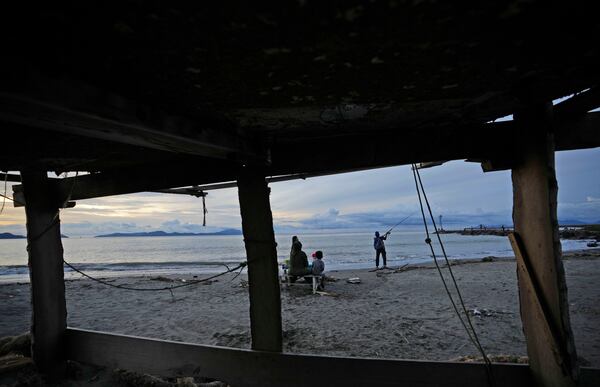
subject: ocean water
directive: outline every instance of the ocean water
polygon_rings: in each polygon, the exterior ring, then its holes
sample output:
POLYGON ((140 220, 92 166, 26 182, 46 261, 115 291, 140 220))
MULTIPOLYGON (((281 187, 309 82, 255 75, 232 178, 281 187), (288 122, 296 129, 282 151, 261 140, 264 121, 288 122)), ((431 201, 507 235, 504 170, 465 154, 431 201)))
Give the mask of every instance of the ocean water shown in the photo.
MULTIPOLYGON (((242 236, 209 236, 197 237, 184 237, 70 238, 63 240, 65 260, 90 275, 103 277, 133 275, 183 274, 190 275, 221 272, 226 268, 222 264, 233 266, 245 260, 245 251, 242 236)), ((298 235, 309 258, 312 251, 323 250, 326 270, 350 269, 374 267, 373 236, 371 232, 355 232, 351 233, 326 232, 298 235)), ((490 236, 463 236, 456 234, 442 234, 442 239, 449 258, 454 259, 479 258, 487 256, 505 257, 514 255, 506 237, 490 236)), ((391 234, 386 243, 388 266, 432 262, 431 251, 424 242, 424 231, 399 229, 391 234)), ((10 240, 0 240, 0 282, 25 282, 29 280, 25 239, 10 240)), ((291 245, 291 235, 277 234, 276 238, 278 245, 278 259, 281 263, 288 258, 291 245)), ((586 249, 586 241, 562 240, 563 251, 586 249)), ((65 278, 81 278, 79 274, 66 267, 65 278)), ((437 252, 441 257, 441 251, 434 235, 433 239, 437 252)))

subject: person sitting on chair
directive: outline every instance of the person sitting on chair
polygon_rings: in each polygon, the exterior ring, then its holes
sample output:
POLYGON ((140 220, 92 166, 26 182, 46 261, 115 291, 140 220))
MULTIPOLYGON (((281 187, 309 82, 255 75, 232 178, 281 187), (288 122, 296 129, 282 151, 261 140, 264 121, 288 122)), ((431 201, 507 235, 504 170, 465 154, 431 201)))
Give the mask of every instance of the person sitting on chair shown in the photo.
POLYGON ((290 253, 290 266, 289 273, 291 282, 295 282, 297 278, 302 276, 311 274, 312 272, 309 268, 308 261, 306 253, 302 249, 302 243, 299 241, 297 236, 292 236, 292 245, 290 253))

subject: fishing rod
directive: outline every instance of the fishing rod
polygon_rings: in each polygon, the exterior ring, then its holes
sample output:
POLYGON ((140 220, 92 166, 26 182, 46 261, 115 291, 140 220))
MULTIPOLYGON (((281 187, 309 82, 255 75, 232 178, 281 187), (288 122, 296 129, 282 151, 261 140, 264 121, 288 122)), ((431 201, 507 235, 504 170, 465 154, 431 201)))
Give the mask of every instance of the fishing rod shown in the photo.
POLYGON ((401 224, 409 218, 415 214, 416 213, 412 213, 390 228, 385 234, 390 234, 392 230, 396 227, 401 224))

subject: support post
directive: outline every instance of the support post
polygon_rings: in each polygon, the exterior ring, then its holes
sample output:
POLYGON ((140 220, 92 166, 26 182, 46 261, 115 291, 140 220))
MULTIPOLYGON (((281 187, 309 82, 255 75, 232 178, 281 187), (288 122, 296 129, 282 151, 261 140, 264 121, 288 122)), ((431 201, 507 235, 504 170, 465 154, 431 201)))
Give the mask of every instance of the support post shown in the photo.
POLYGON ((66 369, 66 360, 64 354, 64 341, 66 329, 66 311, 65 290, 63 266, 63 249, 61 239, 58 204, 50 190, 46 172, 21 172, 25 196, 27 203, 25 208, 27 223, 27 239, 28 261, 31 285, 32 318, 31 323, 32 356, 38 370, 48 382, 64 377, 66 369))
POLYGON ((276 245, 274 234, 272 216, 269 199, 270 189, 265 181, 265 175, 259 170, 247 167, 241 172, 238 181, 238 189, 244 239, 248 263, 251 331, 252 341, 252 349, 278 352, 282 351, 282 329, 280 292, 276 245))
POLYGON ((527 265, 521 264, 517 266, 521 318, 526 339, 530 368, 536 384, 543 386, 574 386, 577 379, 578 371, 576 354, 569 316, 567 292, 558 227, 557 212, 557 197, 558 187, 555 174, 554 151, 554 144, 550 121, 551 107, 546 105, 537 109, 532 109, 520 114, 515 114, 515 122, 521 127, 525 137, 518 139, 518 165, 512 168, 513 198, 513 219, 515 232, 518 236, 519 243, 514 254, 523 256, 527 265))

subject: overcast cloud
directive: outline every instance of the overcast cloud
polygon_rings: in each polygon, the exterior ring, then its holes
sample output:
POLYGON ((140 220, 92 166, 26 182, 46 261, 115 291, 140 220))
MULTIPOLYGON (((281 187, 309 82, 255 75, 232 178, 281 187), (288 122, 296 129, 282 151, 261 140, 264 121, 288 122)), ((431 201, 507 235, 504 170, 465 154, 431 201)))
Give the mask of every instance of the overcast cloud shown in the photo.
MULTIPOLYGON (((339 229, 362 229, 385 228, 418 211, 418 206, 412 174, 408 165, 346 174, 271 184, 271 202, 276 230, 280 232, 300 230, 339 229)), ((202 199, 178 195, 143 193, 79 201, 76 207, 61 211, 62 229, 66 235, 95 235, 105 233, 162 230, 172 232, 208 232, 226 228, 241 228, 236 188, 208 192, 207 200, 208 212, 207 218, 208 228, 202 228, 202 199)), ((442 166, 421 170, 422 178, 435 215, 443 215, 444 224, 462 226, 484 224, 491 225, 510 224, 512 208, 512 184, 509 170, 483 174, 479 164, 454 161, 442 166)), ((562 223, 578 222, 595 223, 600 221, 600 148, 557 153, 556 159, 559 188, 559 217, 562 223)), ((8 203, 0 217, 0 232, 25 233, 25 218, 23 208, 12 208, 12 203, 8 203)), ((407 220, 405 224, 418 224, 420 213, 407 220)))

